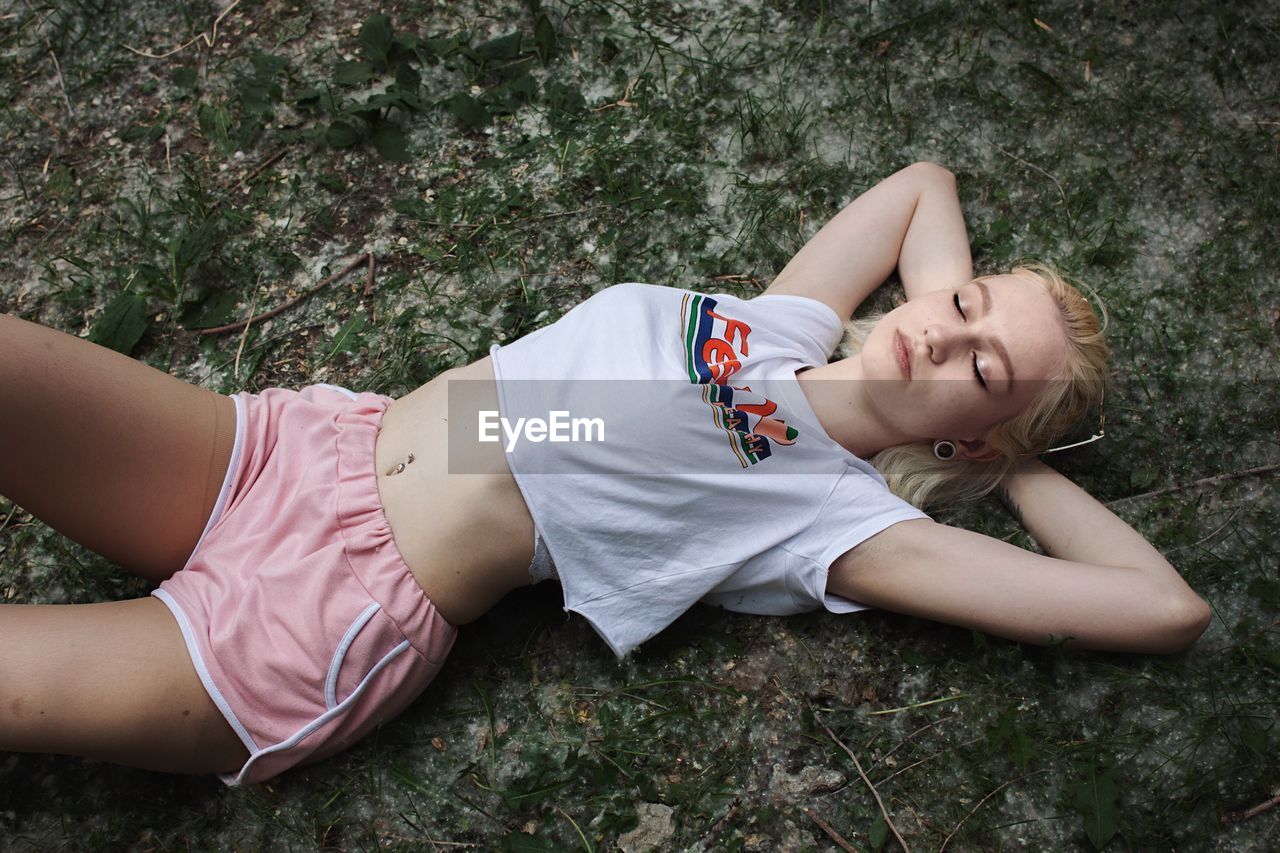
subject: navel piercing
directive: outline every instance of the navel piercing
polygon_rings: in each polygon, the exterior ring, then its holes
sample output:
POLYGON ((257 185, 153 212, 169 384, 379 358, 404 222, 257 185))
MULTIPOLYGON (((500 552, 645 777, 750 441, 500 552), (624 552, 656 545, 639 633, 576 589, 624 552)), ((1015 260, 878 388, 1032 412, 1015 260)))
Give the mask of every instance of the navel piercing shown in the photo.
POLYGON ((406 468, 406 466, 414 461, 414 454, 409 453, 405 462, 400 462, 392 469, 386 472, 386 476, 391 476, 403 472, 406 468))
POLYGON ((933 452, 936 458, 940 460, 945 461, 952 459, 956 454, 956 447, 953 442, 946 440, 939 440, 934 442, 933 447, 933 452))

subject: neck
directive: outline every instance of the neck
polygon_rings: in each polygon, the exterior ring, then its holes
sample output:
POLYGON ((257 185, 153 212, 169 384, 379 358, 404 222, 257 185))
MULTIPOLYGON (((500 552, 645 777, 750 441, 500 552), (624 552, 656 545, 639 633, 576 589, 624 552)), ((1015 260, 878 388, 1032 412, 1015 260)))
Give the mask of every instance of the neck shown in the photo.
POLYGON ((809 369, 797 374, 798 383, 825 432, 840 445, 862 459, 869 459, 886 448, 912 441, 889 424, 866 394, 866 383, 862 381, 862 364, 856 355, 837 362, 809 369))

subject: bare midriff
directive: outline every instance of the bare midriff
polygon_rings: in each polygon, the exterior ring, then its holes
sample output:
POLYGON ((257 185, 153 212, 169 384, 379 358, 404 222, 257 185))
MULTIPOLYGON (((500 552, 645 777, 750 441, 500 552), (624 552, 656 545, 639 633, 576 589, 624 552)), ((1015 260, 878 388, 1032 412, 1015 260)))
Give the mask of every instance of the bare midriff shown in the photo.
POLYGON ((534 526, 525 501, 507 465, 502 443, 485 444, 480 467, 471 458, 466 468, 486 473, 449 473, 448 381, 488 382, 492 390, 491 409, 499 410, 491 360, 487 357, 468 366, 446 371, 415 391, 394 401, 384 414, 375 449, 378 488, 395 543, 419 585, 444 618, 456 626, 476 619, 512 590, 532 582, 528 570, 533 554, 534 526), (397 473, 391 473, 412 454, 414 460, 397 473))

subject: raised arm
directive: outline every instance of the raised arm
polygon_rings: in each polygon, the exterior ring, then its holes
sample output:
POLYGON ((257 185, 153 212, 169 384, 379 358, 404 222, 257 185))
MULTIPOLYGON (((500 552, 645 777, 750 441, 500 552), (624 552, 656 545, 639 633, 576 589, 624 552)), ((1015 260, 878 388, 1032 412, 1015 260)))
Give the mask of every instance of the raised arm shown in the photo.
POLYGON ((972 278, 972 261, 953 174, 933 163, 919 162, 899 171, 869 189, 837 214, 791 259, 764 293, 804 295, 825 302, 844 319, 897 268, 909 300, 928 291, 959 286, 972 278))
POLYGON ((973 628, 1002 637, 1042 645, 1054 638, 1067 638, 1072 647, 1120 651, 1170 653, 1185 649, 1199 637, 1209 622, 1211 610, 1147 540, 1078 487, 1039 461, 1027 462, 1004 481, 1010 505, 1051 556, 1038 555, 986 536, 924 520, 898 523, 843 555, 831 566, 827 589, 836 594, 889 610, 973 628))

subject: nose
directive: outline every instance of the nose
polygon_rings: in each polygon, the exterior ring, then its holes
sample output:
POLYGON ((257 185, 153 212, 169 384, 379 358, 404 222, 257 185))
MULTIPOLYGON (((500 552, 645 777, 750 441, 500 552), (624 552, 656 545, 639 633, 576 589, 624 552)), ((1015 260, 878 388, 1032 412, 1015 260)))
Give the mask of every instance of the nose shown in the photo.
POLYGON ((928 350, 928 357, 933 364, 944 364, 956 351, 962 351, 970 348, 972 335, 965 329, 958 328, 939 323, 927 326, 924 330, 923 340, 928 350))
POLYGON ((935 364, 945 363, 949 352, 954 344, 952 331, 940 324, 931 324, 924 329, 923 341, 928 350, 928 356, 930 361, 935 364))

